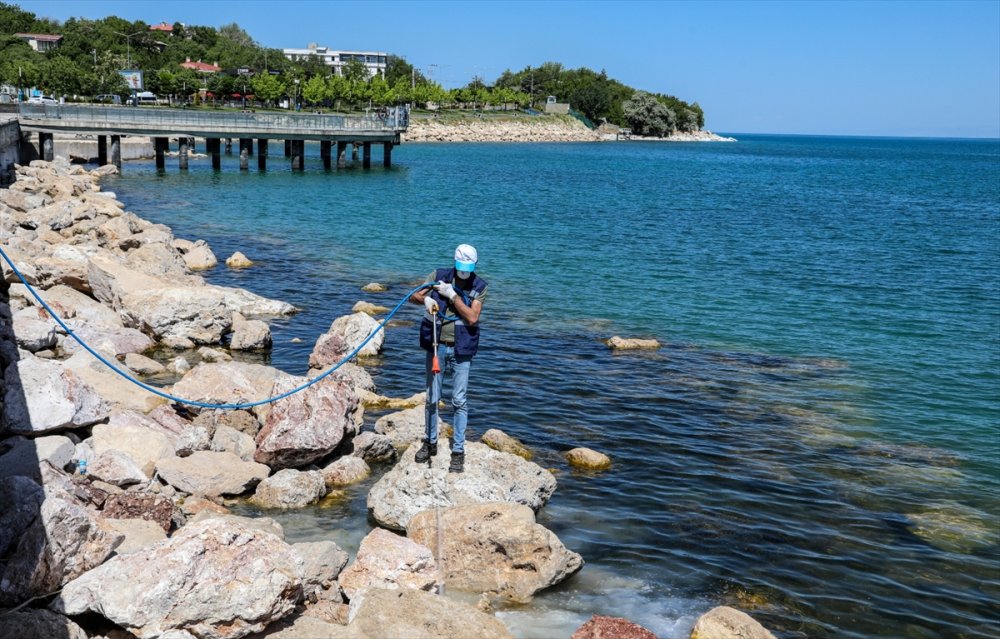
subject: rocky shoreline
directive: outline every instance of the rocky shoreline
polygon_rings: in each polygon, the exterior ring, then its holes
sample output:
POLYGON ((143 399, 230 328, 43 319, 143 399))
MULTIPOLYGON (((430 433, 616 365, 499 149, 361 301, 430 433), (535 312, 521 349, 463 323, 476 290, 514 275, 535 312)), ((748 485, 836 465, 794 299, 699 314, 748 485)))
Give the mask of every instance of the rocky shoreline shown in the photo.
MULTIPOLYGON (((364 367, 354 362, 279 401, 234 411, 176 404, 134 386, 82 348, 68 331, 84 340, 122 372, 162 385, 163 391, 201 403, 251 403, 300 387, 345 356, 376 330, 378 322, 363 311, 337 318, 311 351, 308 377, 293 376, 268 366, 232 360, 234 351, 263 351, 271 346, 268 318, 296 312, 292 306, 239 289, 211 285, 196 273, 218 264, 207 243, 176 238, 168 227, 142 220, 98 184, 114 167, 88 171, 60 159, 17 168, 17 182, 0 193, 0 234, 5 251, 66 327, 53 320, 5 262, 0 290, 0 357, 3 393, 0 456, 0 637, 222 639, 245 637, 511 637, 493 610, 530 602, 533 596, 584 569, 585 560, 534 519, 558 487, 554 475, 531 460, 531 451, 499 430, 467 444, 465 474, 449 473, 447 445, 427 464, 416 464, 413 454, 423 432, 423 397, 382 398, 364 367), (368 491, 368 513, 377 524, 352 558, 332 541, 288 544, 274 519, 238 517, 229 510, 234 500, 248 500, 261 508, 288 510, 336 497, 340 489, 365 479, 380 463, 392 466, 368 491), (369 430, 362 428, 365 409, 392 409, 369 430), (476 607, 444 596, 445 587, 480 599, 476 607)), ((719 606, 700 618, 691 634, 695 638, 774 637, 745 613, 719 606)), ((573 634, 574 638, 655 636, 628 620, 596 615, 573 634)), ((571 452, 593 468, 607 468, 611 459, 580 448, 571 452)), ((361 353, 361 361, 380 352, 385 333, 377 333, 361 353)), ((247 267, 235 254, 227 263, 247 267)))
MULTIPOLYGON (((407 130, 402 137, 403 141, 409 143, 434 142, 582 142, 615 141, 617 136, 592 130, 574 118, 542 119, 526 116, 513 117, 496 121, 490 118, 476 119, 471 118, 455 121, 428 119, 412 119, 407 130)), ((634 135, 631 140, 675 142, 728 142, 737 140, 720 136, 707 131, 699 131, 691 133, 678 133, 666 138, 647 138, 634 135)))

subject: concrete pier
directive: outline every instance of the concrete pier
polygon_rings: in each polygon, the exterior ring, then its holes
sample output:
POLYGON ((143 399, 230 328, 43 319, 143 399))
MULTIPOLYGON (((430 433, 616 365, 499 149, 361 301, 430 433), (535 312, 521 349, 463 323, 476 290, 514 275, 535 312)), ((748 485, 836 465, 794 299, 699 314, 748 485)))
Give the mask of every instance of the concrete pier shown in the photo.
POLYGON ((53 134, 51 133, 39 132, 39 154, 40 158, 46 161, 50 161, 54 158, 53 145, 53 134))
POLYGON ((367 169, 371 168, 371 143, 365 142, 363 145, 363 168, 367 169))
POLYGON ((121 137, 117 135, 111 135, 111 163, 120 169, 121 167, 121 137))
POLYGON ((304 140, 292 140, 291 143, 292 148, 291 167, 293 171, 302 171, 304 167, 304 140))
POLYGON ((325 169, 331 169, 331 149, 332 143, 327 140, 323 140, 320 144, 320 153, 323 163, 325 169))
POLYGON ((214 170, 221 170, 221 140, 218 138, 206 138, 206 147, 207 153, 211 156, 212 166, 214 170))
POLYGON ((359 159, 359 143, 355 141, 352 145, 352 161, 355 162, 359 159))
POLYGON ((292 153, 292 140, 288 139, 284 139, 284 153, 285 157, 291 157, 292 153))
POLYGON ((393 145, 394 144, 386 142, 388 143, 383 143, 383 167, 387 168, 391 167, 391 157, 393 145))
POLYGON ((232 153, 232 138, 225 138, 225 154, 227 155, 231 155, 232 153))
POLYGON ((337 143, 337 169, 346 168, 346 152, 347 142, 339 141, 337 143))
POLYGON ((107 136, 101 135, 97 137, 98 159, 98 166, 105 166, 108 162, 107 136))
POLYGON ((245 147, 240 149, 239 159, 240 169, 242 171, 248 170, 249 166, 249 155, 247 150, 245 147))
POLYGON ((258 169, 262 171, 266 170, 266 160, 268 153, 268 141, 266 138, 262 138, 257 141, 258 147, 257 155, 258 159, 258 169))
POLYGON ((165 137, 156 137, 154 140, 155 165, 158 170, 163 170, 165 167, 165 153, 168 149, 169 145, 169 140, 165 137))
POLYGON ((179 161, 179 168, 182 170, 188 170, 189 138, 187 137, 181 137, 179 140, 179 151, 178 155, 179 161))

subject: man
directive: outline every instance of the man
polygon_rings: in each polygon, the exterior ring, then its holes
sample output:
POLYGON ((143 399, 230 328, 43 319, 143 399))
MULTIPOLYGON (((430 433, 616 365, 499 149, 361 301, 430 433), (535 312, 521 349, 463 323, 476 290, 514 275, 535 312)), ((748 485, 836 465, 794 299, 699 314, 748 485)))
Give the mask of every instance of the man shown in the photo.
POLYGON ((454 413, 452 446, 449 472, 463 472, 465 433, 468 419, 466 395, 472 360, 478 349, 480 331, 479 320, 488 284, 475 273, 478 256, 476 249, 467 243, 456 247, 454 267, 437 269, 428 276, 427 283, 437 283, 431 288, 422 290, 410 297, 411 302, 424 305, 426 311, 420 327, 420 345, 426 352, 426 379, 425 438, 414 459, 419 463, 426 462, 437 454, 438 432, 438 403, 441 397, 443 373, 450 370, 452 374, 452 402, 454 413), (443 372, 438 374, 432 371, 434 357, 433 334, 437 324, 438 358, 443 363, 443 372))

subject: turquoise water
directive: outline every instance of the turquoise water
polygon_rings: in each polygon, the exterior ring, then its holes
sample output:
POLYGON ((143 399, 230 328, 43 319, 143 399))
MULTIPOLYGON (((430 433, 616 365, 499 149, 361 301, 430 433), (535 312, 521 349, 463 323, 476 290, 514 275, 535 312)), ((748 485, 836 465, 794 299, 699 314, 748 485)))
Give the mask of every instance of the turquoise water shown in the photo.
MULTIPOLYGON (((267 173, 239 172, 236 156, 226 158, 220 174, 198 159, 187 174, 138 161, 104 184, 141 216, 170 225, 179 237, 207 239, 221 259, 240 249, 259 265, 240 274, 218 267, 206 277, 295 303, 303 312, 274 326, 273 365, 302 374, 315 338, 360 298, 389 306, 464 241, 479 247, 481 273, 490 283, 482 350, 473 367, 470 395, 470 439, 495 426, 527 443, 544 466, 556 469, 560 488, 538 518, 589 563, 580 574, 527 606, 500 613, 520 637, 568 637, 592 612, 629 617, 665 637, 686 637, 696 615, 723 602, 749 610, 780 637, 990 637, 1000 629, 1000 142, 739 135, 737 144, 532 144, 403 145, 395 150, 393 169, 325 171, 314 147, 302 174, 292 174, 284 157, 271 157, 267 173), (600 475, 572 472, 559 453, 583 445, 611 454, 615 466, 600 475), (666 346, 656 353, 613 354, 599 341, 615 334, 659 338, 666 346), (391 291, 376 296, 357 290, 370 280, 387 283, 391 291)), ((369 481, 336 507, 309 509, 280 517, 294 539, 333 538, 351 550, 368 529, 364 501, 369 481)), ((385 355, 372 371, 383 394, 405 396, 421 390, 422 360, 413 326, 390 329, 385 355)))

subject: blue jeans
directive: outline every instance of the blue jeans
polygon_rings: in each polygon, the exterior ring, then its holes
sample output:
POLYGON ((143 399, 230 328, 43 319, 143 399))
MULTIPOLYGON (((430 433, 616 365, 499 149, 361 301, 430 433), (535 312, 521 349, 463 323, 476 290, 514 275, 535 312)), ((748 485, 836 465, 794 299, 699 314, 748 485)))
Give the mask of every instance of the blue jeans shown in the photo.
POLYGON ((452 404, 454 411, 453 423, 454 435, 452 445, 452 453, 464 453, 465 435, 468 418, 466 395, 473 356, 456 355, 453 346, 439 344, 439 362, 442 366, 442 373, 436 375, 432 373, 432 351, 426 351, 426 365, 427 395, 425 407, 425 436, 428 442, 436 445, 438 438, 438 404, 442 395, 442 385, 444 374, 450 371, 452 375, 452 404))

